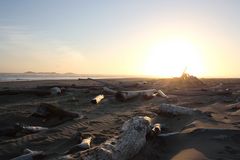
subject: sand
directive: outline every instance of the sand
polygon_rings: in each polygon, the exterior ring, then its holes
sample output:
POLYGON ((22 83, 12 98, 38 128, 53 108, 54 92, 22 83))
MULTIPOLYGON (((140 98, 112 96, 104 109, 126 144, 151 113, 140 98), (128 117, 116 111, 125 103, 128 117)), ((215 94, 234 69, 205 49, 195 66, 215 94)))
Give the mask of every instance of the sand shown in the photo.
POLYGON ((228 160, 236 160, 240 159, 240 79, 201 79, 205 85, 197 85, 180 82, 175 79, 109 79, 103 81, 119 87, 124 90, 161 89, 170 98, 155 97, 152 99, 147 100, 140 98, 136 98, 126 102, 117 101, 113 95, 103 95, 106 97, 98 104, 92 104, 91 100, 98 95, 102 93, 102 87, 105 85, 89 80, 71 80, 4 82, 0 83, 0 154, 0 159, 5 160, 13 158, 23 154, 23 150, 27 148, 34 150, 46 151, 47 155, 44 159, 56 159, 61 156, 73 146, 77 144, 75 134, 79 131, 84 137, 93 136, 92 147, 99 145, 108 139, 118 135, 121 127, 125 121, 135 116, 148 116, 152 118, 154 122, 162 124, 162 134, 174 132, 179 133, 168 136, 159 136, 152 139, 148 139, 146 144, 138 154, 131 158, 133 160, 157 160, 161 159, 165 160, 169 159, 176 160, 200 160, 205 159, 228 160), (49 103, 67 111, 79 113, 80 117, 74 119, 60 118, 43 119, 30 116, 41 103, 49 103), (152 109, 162 103, 173 104, 191 108, 197 108, 205 114, 191 116, 181 115, 176 116, 163 114, 155 114, 152 109), (48 89, 54 86, 63 87, 66 91, 60 95, 36 95, 32 93, 5 94, 1 91, 12 90, 48 89), (12 128, 17 123, 35 126, 49 127, 49 130, 36 133, 17 133, 4 135, 3 132, 12 128))

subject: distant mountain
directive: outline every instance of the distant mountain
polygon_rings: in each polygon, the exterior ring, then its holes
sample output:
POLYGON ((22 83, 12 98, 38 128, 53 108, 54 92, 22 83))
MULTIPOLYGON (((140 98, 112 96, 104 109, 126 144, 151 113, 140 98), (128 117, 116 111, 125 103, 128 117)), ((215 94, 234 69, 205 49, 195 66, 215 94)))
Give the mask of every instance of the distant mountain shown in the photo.
POLYGON ((27 74, 35 74, 35 72, 29 71, 23 73, 27 74))
POLYGON ((24 72, 24 74, 58 74, 60 73, 52 72, 39 72, 27 71, 28 72, 24 72))

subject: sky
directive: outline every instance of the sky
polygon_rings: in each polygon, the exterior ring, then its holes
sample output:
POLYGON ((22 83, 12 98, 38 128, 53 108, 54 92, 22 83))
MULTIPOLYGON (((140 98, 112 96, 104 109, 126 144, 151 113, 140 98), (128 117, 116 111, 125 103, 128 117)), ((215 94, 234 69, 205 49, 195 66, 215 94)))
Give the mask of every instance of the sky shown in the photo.
POLYGON ((82 74, 134 75, 164 77, 172 77, 180 75, 186 67, 189 73, 201 77, 240 77, 240 65, 239 61, 240 57, 240 0, 234 0, 123 0, 119 1, 113 0, 43 0, 39 1, 27 0, 0 0, 0 72, 12 72, 16 73, 28 71, 41 72, 58 72, 60 73, 71 72, 82 74))

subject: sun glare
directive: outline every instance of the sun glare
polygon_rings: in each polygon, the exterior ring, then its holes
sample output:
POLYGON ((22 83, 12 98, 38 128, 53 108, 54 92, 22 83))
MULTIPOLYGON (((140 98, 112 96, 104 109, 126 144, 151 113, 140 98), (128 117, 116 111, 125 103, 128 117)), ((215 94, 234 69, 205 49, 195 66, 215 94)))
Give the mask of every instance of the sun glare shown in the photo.
POLYGON ((150 76, 165 77, 173 77, 180 76, 186 67, 187 68, 187 72, 198 76, 201 75, 202 71, 203 71, 203 67, 201 55, 199 49, 190 42, 183 40, 177 39, 173 39, 175 40, 168 40, 158 43, 152 47, 150 47, 150 49, 146 56, 145 62, 144 69, 143 68, 145 74, 150 76))

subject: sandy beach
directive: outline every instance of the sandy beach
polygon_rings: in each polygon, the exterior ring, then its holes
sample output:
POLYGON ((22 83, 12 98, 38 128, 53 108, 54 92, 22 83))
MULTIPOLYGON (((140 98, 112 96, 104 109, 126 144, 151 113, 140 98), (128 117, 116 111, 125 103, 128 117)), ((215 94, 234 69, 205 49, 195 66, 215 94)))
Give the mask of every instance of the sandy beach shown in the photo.
POLYGON ((1 126, 0 149, 0 159, 5 160, 23 155, 23 150, 27 148, 38 151, 44 151, 47 155, 41 159, 57 159, 63 156, 65 152, 78 143, 75 136, 79 131, 83 137, 92 136, 91 148, 96 147, 103 143, 109 139, 120 134, 120 130, 124 122, 136 116, 147 116, 151 118, 153 123, 161 123, 161 134, 156 137, 148 139, 140 152, 129 159, 136 160, 155 160, 159 159, 186 160, 212 159, 221 160, 238 160, 240 157, 240 96, 240 79, 202 79, 203 85, 198 86, 178 84, 174 79, 111 79, 100 80, 112 86, 117 86, 126 91, 134 90, 155 89, 161 89, 169 98, 157 97, 148 100, 138 97, 125 102, 119 101, 112 95, 104 94, 104 99, 98 104, 92 104, 91 99, 102 93, 103 84, 90 80, 79 80, 69 80, 6 82, 0 82, 0 122, 1 126), (51 104, 67 111, 79 114, 78 118, 60 117, 53 115, 48 119, 44 119, 32 116, 35 110, 43 103, 51 104), (176 105, 199 110, 203 113, 199 115, 174 115, 157 112, 157 106, 164 103, 176 105), (65 91, 59 95, 37 95, 33 92, 29 93, 23 92, 9 92, 16 90, 20 91, 31 89, 48 89, 55 86, 60 88, 65 91), (36 126, 47 127, 48 130, 35 133, 29 133, 12 131, 16 123, 31 126, 36 126), (167 135, 165 134, 174 132, 178 133, 167 135))

